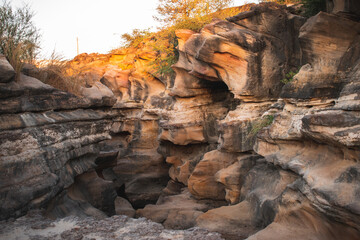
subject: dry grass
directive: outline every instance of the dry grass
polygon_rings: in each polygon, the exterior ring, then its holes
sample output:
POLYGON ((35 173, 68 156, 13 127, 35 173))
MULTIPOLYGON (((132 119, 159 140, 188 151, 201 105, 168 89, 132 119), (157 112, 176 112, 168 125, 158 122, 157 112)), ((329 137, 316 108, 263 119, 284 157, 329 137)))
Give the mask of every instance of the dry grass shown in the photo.
POLYGON ((0 5, 0 53, 5 56, 16 72, 16 77, 18 78, 24 63, 32 63, 38 52, 38 48, 40 36, 37 28, 33 25, 32 20, 34 14, 28 5, 24 5, 21 7, 16 9, 12 7, 9 1, 5 0, 0 5))
POLYGON ((0 42, 1 41, 3 46, 3 50, 2 52, 5 56, 11 65, 14 69, 16 73, 16 80, 18 80, 21 71, 24 64, 25 63, 32 63, 34 59, 33 58, 32 56, 28 56, 28 53, 34 48, 33 44, 29 43, 19 43, 15 44, 15 42, 10 38, 0 38, 0 42))
POLYGON ((79 96, 80 94, 80 90, 81 86, 85 85, 81 78, 82 69, 76 69, 71 67, 67 62, 63 60, 63 57, 53 52, 51 56, 50 60, 42 61, 38 63, 39 69, 38 76, 34 76, 43 82, 52 86, 58 89, 72 93, 79 96))

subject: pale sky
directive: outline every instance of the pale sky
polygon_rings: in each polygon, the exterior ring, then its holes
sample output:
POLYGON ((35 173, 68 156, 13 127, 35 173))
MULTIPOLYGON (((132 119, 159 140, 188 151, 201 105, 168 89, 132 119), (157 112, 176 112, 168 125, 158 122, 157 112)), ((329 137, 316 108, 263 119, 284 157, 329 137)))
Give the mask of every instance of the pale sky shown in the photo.
MULTIPOLYGON (((152 16, 156 14, 156 7, 159 0, 9 0, 13 6, 21 6, 25 3, 29 4, 31 8, 36 14, 33 20, 35 25, 40 29, 42 37, 41 40, 41 58, 49 57, 53 50, 63 55, 65 58, 70 59, 76 56, 76 39, 78 36, 79 42, 79 49, 80 53, 91 53, 95 52, 102 53, 106 53, 120 45, 120 35, 125 33, 130 32, 134 29, 143 29, 150 28, 154 30, 159 26, 158 22, 154 21, 152 16)), ((242 5, 246 2, 259 2, 256 0, 251 0, 247 1, 241 0, 234 0, 234 6, 242 5)))

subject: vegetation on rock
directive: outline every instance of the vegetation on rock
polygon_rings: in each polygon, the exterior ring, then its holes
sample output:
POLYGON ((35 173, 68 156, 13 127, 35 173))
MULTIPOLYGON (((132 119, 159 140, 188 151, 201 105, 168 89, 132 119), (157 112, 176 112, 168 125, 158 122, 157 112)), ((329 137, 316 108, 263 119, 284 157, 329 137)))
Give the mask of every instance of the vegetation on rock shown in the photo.
POLYGON ((0 53, 5 55, 5 56, 15 70, 17 74, 19 74, 24 62, 28 63, 32 63, 38 53, 40 36, 39 31, 33 24, 32 20, 34 13, 30 9, 28 5, 15 9, 12 8, 9 2, 5 1, 0 6, 0 53))
POLYGON ((60 55, 53 51, 51 55, 49 60, 48 60, 43 63, 39 63, 38 65, 40 68, 33 76, 45 83, 50 85, 60 90, 66 91, 72 93, 76 95, 80 95, 80 89, 82 85, 79 76, 84 69, 78 69, 72 68, 64 58, 60 55))
POLYGON ((158 16, 154 16, 155 19, 166 24, 167 26, 175 25, 180 22, 184 22, 188 19, 195 19, 200 17, 209 15, 214 12, 217 12, 221 10, 230 7, 234 0, 187 0, 183 1, 169 0, 159 0, 159 4, 157 8, 158 16))
POLYGON ((175 31, 179 29, 188 29, 198 33, 206 24, 211 23, 213 19, 224 19, 244 11, 248 11, 253 4, 247 4, 243 6, 227 8, 232 4, 233 0, 198 0, 184 1, 160 0, 157 10, 159 15, 153 17, 157 20, 165 24, 159 31, 151 33, 147 30, 134 29, 131 33, 122 34, 123 48, 131 47, 140 48, 145 44, 144 41, 150 41, 153 49, 157 54, 155 60, 151 63, 156 75, 163 76, 174 74, 171 66, 178 60, 178 54, 176 48, 178 44, 175 34, 175 31))
POLYGON ((274 120, 274 115, 267 115, 256 121, 252 124, 252 127, 250 131, 250 136, 255 136, 259 131, 265 127, 266 127, 272 124, 274 120))
POLYGON ((288 72, 285 76, 286 77, 282 79, 281 82, 284 84, 286 84, 293 81, 294 76, 299 72, 300 68, 299 67, 296 71, 292 71, 292 70, 288 72))

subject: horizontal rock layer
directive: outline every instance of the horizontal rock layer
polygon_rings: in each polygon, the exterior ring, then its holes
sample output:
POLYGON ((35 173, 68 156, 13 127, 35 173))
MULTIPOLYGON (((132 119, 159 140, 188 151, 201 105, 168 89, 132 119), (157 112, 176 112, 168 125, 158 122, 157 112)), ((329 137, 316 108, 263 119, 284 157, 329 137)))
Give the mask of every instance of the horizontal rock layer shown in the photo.
POLYGON ((225 238, 248 239, 357 239, 360 234, 359 178, 360 166, 360 113, 359 88, 360 66, 359 23, 350 15, 321 13, 309 19, 294 15, 292 9, 272 3, 262 3, 225 21, 216 20, 197 33, 187 30, 176 31, 179 41, 179 60, 173 67, 176 74, 175 79, 160 79, 147 65, 157 54, 147 47, 141 54, 142 58, 132 70, 123 70, 122 59, 138 56, 131 51, 105 56, 80 55, 70 63, 80 68, 85 64, 93 67, 86 73, 87 83, 93 87, 83 89, 81 98, 55 89, 23 74, 16 82, 7 63, 2 62, 0 88, 1 95, 0 120, 0 177, 1 218, 18 217, 31 208, 46 207, 47 215, 54 218, 70 215, 91 216, 101 219, 116 213, 150 218, 168 228, 183 229, 197 226, 221 233, 225 238), (285 84, 288 73, 300 69, 298 73, 285 84))

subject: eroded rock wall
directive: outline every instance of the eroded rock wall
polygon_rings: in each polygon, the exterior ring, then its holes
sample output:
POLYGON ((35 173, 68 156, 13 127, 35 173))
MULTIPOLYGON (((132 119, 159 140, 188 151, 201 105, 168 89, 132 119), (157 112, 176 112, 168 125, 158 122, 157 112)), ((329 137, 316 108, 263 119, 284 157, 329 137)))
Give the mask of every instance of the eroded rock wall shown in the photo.
POLYGON ((63 190, 74 184, 74 177, 94 168, 96 159, 101 150, 100 143, 111 138, 109 132, 114 117, 117 113, 108 108, 111 100, 107 99, 103 101, 109 103, 102 105, 104 109, 100 110, 91 108, 92 104, 86 99, 81 99, 71 94, 62 92, 42 83, 38 80, 21 74, 19 81, 12 81, 5 83, 1 83, 1 108, 0 112, 1 124, 0 130, 1 160, 0 174, 1 178, 1 218, 15 217, 21 215, 31 208, 43 206, 63 190))
POLYGON ((15 83, 13 73, 4 60, 0 69, 1 133, 1 177, 0 196, 5 204, 1 213, 2 218, 21 215, 31 208, 46 206, 48 215, 54 217, 73 215, 102 218, 115 213, 125 213, 130 215, 143 216, 163 224, 166 228, 185 229, 196 226, 219 232, 228 239, 359 239, 360 233, 359 211, 360 173, 359 130, 360 26, 354 15, 321 13, 309 19, 294 15, 292 9, 272 3, 262 3, 225 21, 216 20, 197 33, 187 30, 177 30, 179 60, 173 67, 176 74, 175 79, 160 79, 147 64, 153 60, 154 54, 151 49, 144 50, 134 69, 126 70, 117 60, 137 56, 123 53, 99 57, 81 55, 73 64, 86 64, 95 68, 87 74, 89 88, 83 89, 84 99, 57 90, 25 76, 15 83), (283 80, 290 71, 298 72, 286 85, 283 80))
POLYGON ((189 152, 190 161, 181 153, 168 157, 167 162, 171 164, 170 175, 173 181, 183 183, 197 202, 215 200, 219 203, 225 200, 229 205, 218 208, 213 205, 209 210, 194 208, 189 212, 189 208, 176 203, 170 210, 168 201, 149 206, 137 213, 148 218, 165 207, 161 220, 152 218, 156 221, 169 222, 174 212, 198 226, 223 233, 228 238, 271 239, 307 239, 337 239, 341 238, 358 239, 360 235, 358 219, 359 181, 356 171, 359 167, 357 82, 358 78, 358 51, 359 23, 352 17, 321 13, 307 20, 293 14, 287 9, 271 3, 258 5, 248 12, 239 14, 225 21, 216 21, 206 27, 199 33, 178 30, 180 59, 173 67, 177 74, 171 93, 180 98, 206 94, 198 83, 205 80, 210 84, 224 82, 234 98, 227 106, 227 113, 216 119, 217 140, 212 142, 197 134, 198 130, 192 129, 193 135, 184 131, 182 143, 176 137, 163 139, 178 145, 191 146, 189 141, 213 143, 217 147, 196 156, 189 152), (287 72, 299 70, 289 84, 281 83, 287 72), (338 34, 333 34, 333 29, 338 29, 338 34))

